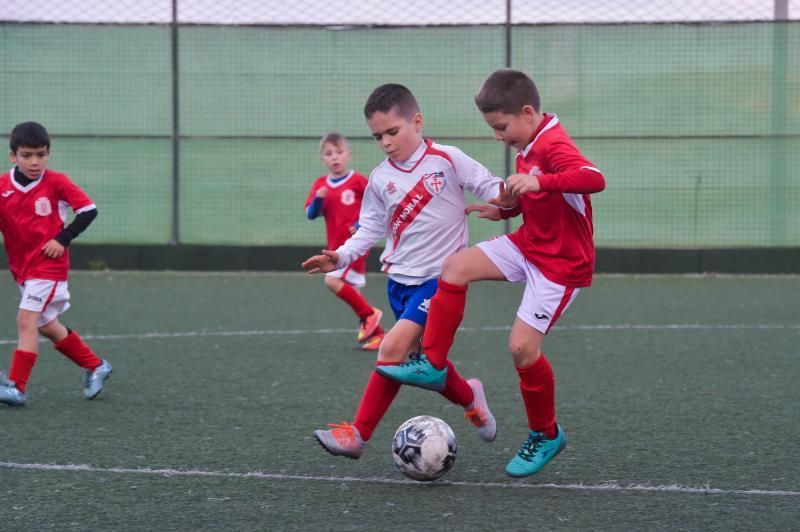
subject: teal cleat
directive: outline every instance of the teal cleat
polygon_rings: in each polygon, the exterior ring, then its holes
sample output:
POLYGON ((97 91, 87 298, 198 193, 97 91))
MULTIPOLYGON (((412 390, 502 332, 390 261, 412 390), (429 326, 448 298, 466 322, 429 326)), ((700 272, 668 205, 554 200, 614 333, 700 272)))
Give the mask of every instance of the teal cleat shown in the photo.
POLYGON ((531 431, 527 439, 522 445, 518 453, 506 466, 506 472, 509 476, 516 477, 524 477, 532 475, 538 472, 553 458, 566 447, 566 438, 563 430, 560 425, 556 425, 558 432, 557 436, 553 439, 546 439, 543 433, 531 431))
POLYGON ((379 374, 385 377, 404 384, 441 392, 445 387, 447 375, 447 367, 439 370, 432 366, 424 354, 417 355, 412 353, 408 362, 398 365, 382 365, 377 367, 375 371, 379 374))

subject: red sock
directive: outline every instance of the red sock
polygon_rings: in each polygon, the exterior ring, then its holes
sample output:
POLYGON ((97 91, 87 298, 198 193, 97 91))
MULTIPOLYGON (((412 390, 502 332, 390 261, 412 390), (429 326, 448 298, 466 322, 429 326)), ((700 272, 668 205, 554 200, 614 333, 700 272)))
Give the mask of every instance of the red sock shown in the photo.
POLYGON ((467 286, 451 284, 439 279, 437 291, 430 302, 429 311, 422 342, 422 350, 432 365, 439 370, 445 367, 448 353, 453 343, 455 335, 463 317, 466 300, 467 286))
POLYGON ((451 402, 466 408, 474 401, 474 393, 469 385, 466 381, 457 371, 454 365, 448 360, 446 362, 448 370, 445 387, 440 393, 451 402))
POLYGON ((374 313, 374 311, 372 307, 362 295, 353 287, 349 284, 345 282, 341 288, 335 295, 346 302, 353 310, 362 321, 374 313))
MULTIPOLYGON (((400 383, 384 377, 373 371, 363 394, 353 423, 364 441, 369 440, 374 430, 387 411, 401 387, 400 383)), ((375 365, 391 365, 378 362, 375 365)))
POLYGON ((520 388, 528 419, 530 429, 539 432, 543 432, 549 440, 557 436, 555 409, 555 379, 549 362, 543 354, 532 364, 523 368, 516 368, 520 378, 520 388))
POLYGON ((18 390, 25 393, 28 380, 37 358, 37 353, 17 349, 14 351, 9 371, 8 379, 14 381, 18 390))
POLYGON ((80 367, 87 369, 93 370, 102 364, 102 361, 82 339, 76 331, 70 331, 67 337, 55 344, 54 347, 80 367))

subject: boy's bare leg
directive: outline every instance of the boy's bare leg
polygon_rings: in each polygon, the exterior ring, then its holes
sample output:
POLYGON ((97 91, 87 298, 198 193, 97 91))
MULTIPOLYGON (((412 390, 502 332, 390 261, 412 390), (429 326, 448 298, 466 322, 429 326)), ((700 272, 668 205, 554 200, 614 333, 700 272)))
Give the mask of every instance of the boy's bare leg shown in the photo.
MULTIPOLYGON (((333 454, 357 458, 362 455, 364 446, 393 401, 401 385, 373 371, 363 393, 353 424, 345 422, 341 424, 333 424, 329 430, 318 430, 314 433, 316 438, 327 451, 333 454)), ((410 320, 400 319, 386 334, 379 350, 376 367, 399 364, 403 362, 410 351, 417 346, 423 330, 422 326, 410 320)))
POLYGON ((513 326, 509 339, 509 346, 520 381, 519 385, 525 408, 530 432, 518 453, 511 459, 506 468, 507 474, 516 477, 528 476, 537 472, 566 446, 566 440, 563 432, 557 424, 555 413, 555 381, 552 369, 547 359, 541 351, 541 346, 544 335, 517 317, 513 326))
POLYGON ((65 339, 69 334, 69 330, 57 319, 54 320, 38 328, 39 333, 47 338, 55 344, 65 339))

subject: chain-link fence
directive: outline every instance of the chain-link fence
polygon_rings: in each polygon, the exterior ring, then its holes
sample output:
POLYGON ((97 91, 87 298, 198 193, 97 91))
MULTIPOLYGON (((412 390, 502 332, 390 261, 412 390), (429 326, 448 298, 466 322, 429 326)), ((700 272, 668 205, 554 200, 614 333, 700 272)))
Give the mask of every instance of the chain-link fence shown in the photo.
MULTIPOLYGON (((509 154, 495 141, 471 100, 484 78, 498 67, 511 66, 529 73, 539 84, 545 111, 556 112, 583 151, 607 175, 608 189, 594 198, 597 245, 649 247, 800 246, 800 11, 795 0, 735 0, 675 2, 556 0, 363 2, 308 2, 182 0, 102 1, 6 0, 0 4, 0 132, 6 134, 18 121, 39 120, 54 136, 51 166, 69 174, 96 199, 102 215, 81 241, 116 243, 177 243, 249 245, 321 244, 323 226, 305 222, 303 203, 312 179, 325 173, 318 154, 318 138, 327 131, 339 130, 352 139, 354 168, 366 174, 382 159, 363 121, 362 105, 373 87, 390 81, 408 84, 421 103, 427 135, 442 143, 457 145, 501 176, 511 171, 509 154)), ((503 230, 499 225, 471 220, 473 241, 503 230)))

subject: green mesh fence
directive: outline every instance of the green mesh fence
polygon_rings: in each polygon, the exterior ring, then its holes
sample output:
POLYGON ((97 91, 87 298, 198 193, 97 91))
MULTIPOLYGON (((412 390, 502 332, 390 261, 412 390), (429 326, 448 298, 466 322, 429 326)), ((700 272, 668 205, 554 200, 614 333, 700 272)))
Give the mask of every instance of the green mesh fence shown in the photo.
MULTIPOLYGON (((544 111, 556 112, 584 152, 607 176, 608 189, 593 198, 598 246, 662 247, 799 246, 800 234, 800 21, 780 23, 575 25, 514 25, 511 35, 511 65, 532 75, 541 89, 544 111)), ((382 159, 363 121, 362 104, 373 87, 389 81, 407 84, 419 99, 425 120, 425 133, 440 142, 458 146, 500 175, 504 174, 504 148, 494 141, 471 100, 484 77, 506 63, 506 29, 503 25, 387 28, 261 27, 186 25, 178 27, 179 166, 178 235, 182 243, 248 245, 322 244, 323 222, 307 222, 302 205, 313 178, 326 172, 318 156, 318 137, 334 129, 352 137, 353 167, 366 175, 382 159)), ((101 215, 82 241, 112 243, 168 243, 173 232, 172 55, 171 26, 1 23, 0 34, 0 131, 7 133, 19 121, 38 120, 47 126, 54 138, 51 166, 69 174, 97 200, 101 215)), ((472 220, 472 241, 502 232, 502 225, 472 220)))

